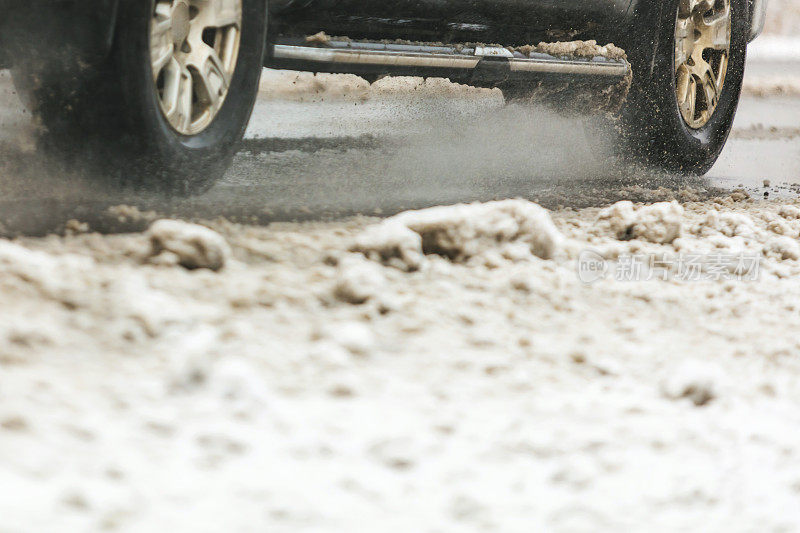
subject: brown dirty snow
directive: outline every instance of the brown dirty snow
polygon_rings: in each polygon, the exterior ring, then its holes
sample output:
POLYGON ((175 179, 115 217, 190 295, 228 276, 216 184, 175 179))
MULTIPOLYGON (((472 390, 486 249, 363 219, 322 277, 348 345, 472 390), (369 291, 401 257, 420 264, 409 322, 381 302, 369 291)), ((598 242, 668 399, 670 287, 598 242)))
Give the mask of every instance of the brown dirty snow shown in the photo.
POLYGON ((553 258, 561 242, 561 235, 553 224, 546 210, 533 203, 522 200, 506 200, 493 202, 451 206, 443 206, 403 213, 371 227, 357 237, 352 249, 371 257, 407 270, 417 270, 423 265, 425 255, 439 255, 457 262, 463 262, 480 257, 484 261, 521 257, 528 258, 532 255, 545 259, 553 258))
POLYGON ((610 59, 627 59, 627 55, 623 49, 611 43, 604 45, 598 45, 597 41, 593 40, 587 41, 573 41, 541 42, 537 45, 527 45, 519 47, 510 48, 511 51, 517 51, 525 55, 529 55, 533 53, 539 53, 546 54, 558 57, 572 57, 587 58, 604 57, 610 59))
POLYGON ((306 36, 305 42, 311 44, 325 44, 330 43, 331 37, 327 35, 323 30, 313 35, 306 36))
POLYGON ((334 295, 342 301, 353 304, 362 304, 371 299, 379 298, 387 284, 382 268, 360 255, 349 254, 338 260, 338 268, 336 282, 334 289, 334 295))
POLYGON ((228 243, 217 233, 205 227, 176 220, 158 220, 151 225, 146 234, 149 238, 151 246, 147 261, 158 264, 168 264, 179 265, 189 269, 197 269, 204 268, 217 271, 223 268, 229 259, 231 252, 228 243))
POLYGON ((157 214, 153 211, 141 211, 138 207, 129 205, 122 204, 109 207, 106 211, 108 215, 116 219, 118 222, 127 224, 141 222, 152 222, 156 220, 157 214))
POLYGON ((680 236, 682 228, 683 208, 675 201, 658 203, 651 205, 636 207, 629 201, 621 201, 608 208, 601 211, 598 220, 608 225, 612 233, 619 239, 640 239, 651 242, 667 244, 672 242, 680 236))
POLYGON ((800 352, 800 205, 756 201, 740 196, 712 201, 548 212, 523 200, 439 208, 402 214, 393 219, 248 227, 219 221, 200 227, 157 221, 149 233, 105 236, 90 233, 0 241, 0 514, 6 531, 172 530, 465 531, 686 530, 715 518, 711 530, 792 530, 800 521, 795 501, 800 480, 800 364, 795 356, 800 352), (752 253, 762 259, 759 279, 615 281, 611 276, 588 285, 578 278, 575 261, 587 249, 619 265, 627 253, 660 258, 684 254, 752 253), (223 270, 186 269, 171 261, 148 264, 154 232, 177 257, 206 257, 212 247, 231 248, 223 270))

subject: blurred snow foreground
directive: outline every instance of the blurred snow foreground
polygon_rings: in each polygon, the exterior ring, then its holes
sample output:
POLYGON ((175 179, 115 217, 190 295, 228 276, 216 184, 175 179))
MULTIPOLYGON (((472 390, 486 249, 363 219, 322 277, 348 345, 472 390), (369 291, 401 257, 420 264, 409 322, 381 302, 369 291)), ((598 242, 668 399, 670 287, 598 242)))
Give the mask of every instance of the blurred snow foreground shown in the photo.
POLYGON ((523 199, 435 208, 377 220, 247 227, 221 221, 200 225, 161 219, 144 234, 102 236, 72 222, 68 236, 0 242, 0 531, 562 531, 703 529, 732 531, 793 529, 798 525, 800 364, 795 356, 800 348, 800 205, 757 202, 738 192, 707 202, 618 203, 605 209, 547 211, 523 199), (758 257, 759 274, 747 282, 729 262, 702 262, 697 281, 677 278, 681 257, 758 257), (659 262, 667 272, 624 280, 613 273, 633 256, 659 262), (590 284, 579 278, 579 260, 588 250, 609 269, 590 284))

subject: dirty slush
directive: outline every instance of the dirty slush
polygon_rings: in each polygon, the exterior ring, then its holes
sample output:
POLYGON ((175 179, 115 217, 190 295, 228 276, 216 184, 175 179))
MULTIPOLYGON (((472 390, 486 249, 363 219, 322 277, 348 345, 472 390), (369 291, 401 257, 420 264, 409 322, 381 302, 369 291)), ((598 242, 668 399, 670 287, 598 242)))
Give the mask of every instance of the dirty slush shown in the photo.
POLYGON ((102 236, 73 223, 67 236, 0 241, 0 391, 2 523, 12 531, 56 529, 189 530, 200 522, 212 530, 336 530, 496 529, 500 531, 622 529, 646 522, 669 531, 713 522, 715 528, 776 529, 791 522, 800 479, 796 449, 800 367, 794 357, 800 325, 800 206, 757 202, 738 192, 712 201, 664 202, 642 207, 624 201, 604 209, 548 211, 524 199, 434 208, 388 218, 250 227, 219 221, 200 224, 155 219, 142 234, 102 236), (577 259, 587 248, 613 266, 627 256, 665 258, 688 254, 754 254, 760 258, 758 277, 749 281, 721 274, 687 282, 670 275, 623 281, 611 275, 588 284, 576 274, 577 259))

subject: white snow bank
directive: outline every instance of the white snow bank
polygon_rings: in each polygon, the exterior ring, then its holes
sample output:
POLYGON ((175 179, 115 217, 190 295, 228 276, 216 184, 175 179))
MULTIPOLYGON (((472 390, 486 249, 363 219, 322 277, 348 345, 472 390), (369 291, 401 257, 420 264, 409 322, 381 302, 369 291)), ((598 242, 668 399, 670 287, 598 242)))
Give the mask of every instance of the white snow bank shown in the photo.
POLYGON ((416 270, 423 264, 425 255, 439 255, 456 262, 466 262, 473 258, 517 260, 534 256, 544 259, 550 259, 557 253, 562 238, 545 209, 529 201, 516 199, 502 201, 438 207, 417 211, 402 213, 366 230, 357 237, 351 250, 363 253, 371 259, 394 265, 406 270, 416 270))
MULTIPOLYGON (((522 200, 400 214, 392 225, 363 219, 260 227, 214 222, 239 259, 218 272, 141 264, 151 247, 146 234, 57 236, 0 243, 0 515, 8 531, 147 531, 196 532, 202 528, 229 531, 505 531, 686 530, 715 515, 718 530, 783 531, 800 522, 797 494, 800 472, 796 443, 799 439, 800 260, 789 257, 800 240, 800 203, 761 202, 738 193, 732 197, 683 204, 682 236, 665 245, 638 238, 622 241, 598 220, 599 208, 548 212, 522 200), (650 254, 741 248, 764 254, 764 274, 751 282, 716 279, 672 283, 657 277, 638 283, 608 278, 588 286, 578 277, 570 250, 549 242, 553 260, 534 260, 535 239, 547 235, 575 246, 650 254), (398 246, 426 267, 415 275, 384 266, 348 249, 375 228, 396 228, 395 236, 376 243, 389 255, 398 246), (480 258, 461 264, 425 255, 429 245, 454 257, 469 252, 480 258), (507 245, 521 261, 493 261, 507 245)), ((674 209, 622 207, 652 240, 666 240, 674 209)))

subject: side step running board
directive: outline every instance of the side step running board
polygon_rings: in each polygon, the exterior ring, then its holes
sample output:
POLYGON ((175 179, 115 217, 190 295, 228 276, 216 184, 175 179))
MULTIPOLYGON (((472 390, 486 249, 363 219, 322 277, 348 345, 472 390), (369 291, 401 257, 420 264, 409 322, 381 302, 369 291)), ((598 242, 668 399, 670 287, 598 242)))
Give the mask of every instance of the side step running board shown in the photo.
POLYGON ((369 75, 401 75, 448 78, 482 84, 497 84, 513 81, 573 81, 577 79, 591 83, 592 79, 602 85, 610 85, 627 78, 631 66, 625 61, 602 57, 588 58, 562 58, 533 52, 529 58, 501 47, 475 46, 471 47, 381 43, 346 41, 328 41, 320 45, 294 40, 283 40, 273 45, 268 67, 332 73, 351 73, 369 75))

